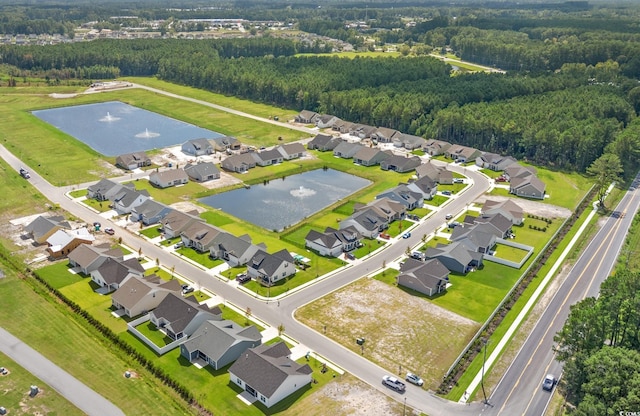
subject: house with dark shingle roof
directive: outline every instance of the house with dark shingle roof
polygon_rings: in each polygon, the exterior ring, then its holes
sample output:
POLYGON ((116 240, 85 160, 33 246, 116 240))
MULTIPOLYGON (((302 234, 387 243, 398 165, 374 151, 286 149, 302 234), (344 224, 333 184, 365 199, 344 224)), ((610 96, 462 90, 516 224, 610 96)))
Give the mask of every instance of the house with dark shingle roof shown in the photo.
POLYGON ((281 152, 274 148, 275 149, 270 149, 261 151, 257 153, 257 164, 260 166, 266 166, 278 164, 283 162, 284 158, 281 152))
POLYGON ((152 172, 149 176, 149 182, 154 185, 160 188, 165 188, 188 183, 189 178, 184 169, 180 168, 172 169, 161 171, 156 172, 152 172))
POLYGON ((116 157, 116 166, 126 170, 131 170, 151 165, 152 164, 151 160, 148 156, 145 151, 140 151, 131 153, 123 154, 116 157))
POLYGON ((123 188, 135 190, 135 185, 132 183, 124 184, 117 183, 111 180, 107 179, 101 179, 100 181, 92 185, 87 188, 87 198, 91 199, 95 199, 98 201, 103 201, 112 200, 117 194, 121 192, 123 188))
POLYGON ((265 407, 270 407, 279 402, 283 399, 311 383, 312 370, 308 364, 299 364, 289 358, 291 352, 283 341, 272 345, 261 345, 255 348, 249 349, 236 360, 229 369, 230 381, 237 385, 262 403, 265 407))
POLYGON ((510 179, 509 192, 518 196, 537 199, 545 199, 546 186, 536 175, 531 175, 524 177, 516 177, 510 179))
POLYGON ((406 209, 404 205, 388 198, 381 198, 373 201, 365 206, 372 209, 376 212, 381 216, 385 218, 387 223, 404 218, 406 213, 406 209))
POLYGON ((128 279, 135 276, 142 277, 144 273, 144 269, 136 258, 132 258, 127 260, 121 260, 113 258, 107 258, 99 267, 90 273, 92 281, 93 281, 101 287, 111 290, 116 290, 128 279))
POLYGON ((516 178, 522 178, 533 175, 537 175, 537 171, 534 167, 528 166, 524 166, 518 163, 514 163, 506 168, 505 167, 504 174, 509 180, 516 178))
POLYGON ((182 212, 174 209, 159 221, 162 226, 162 231, 167 239, 178 237, 184 231, 194 223, 199 222, 201 223, 205 221, 197 216, 197 211, 189 213, 182 212))
POLYGON ((350 135, 361 139, 370 138, 373 133, 378 129, 373 126, 361 124, 353 124, 349 132, 350 135))
POLYGON ((225 136, 221 137, 217 137, 209 140, 213 147, 215 151, 219 151, 222 152, 228 149, 235 150, 239 150, 241 147, 241 142, 237 138, 230 136, 225 136))
POLYGON ((417 192, 408 187, 406 184, 401 184, 393 188, 375 196, 376 199, 387 198, 403 205, 407 211, 423 206, 423 196, 422 192, 417 192))
POLYGON ((324 134, 317 134, 314 138, 307 143, 307 148, 310 150, 314 150, 325 151, 334 150, 337 145, 343 141, 340 137, 324 134))
POLYGON ((210 143, 208 139, 202 138, 198 139, 193 139, 186 142, 182 144, 181 149, 183 153, 193 156, 211 155, 215 152, 214 146, 210 143))
POLYGON ((240 265, 247 264, 254 255, 260 250, 266 250, 264 243, 256 245, 251 242, 251 237, 247 234, 238 237, 226 232, 222 232, 215 236, 213 241, 209 249, 211 258, 224 260, 233 267, 240 265))
POLYGON ((180 349, 180 354, 191 362, 202 359, 215 370, 219 369, 238 359, 248 348, 254 348, 261 345, 262 336, 256 327, 252 325, 247 327, 243 327, 230 320, 217 321, 215 320, 207 320, 201 324, 185 343, 181 344, 180 349))
POLYGON ((481 215, 486 216, 491 216, 499 213, 508 218, 513 225, 521 225, 524 221, 524 209, 510 199, 503 200, 505 201, 486 200, 481 210, 481 215))
POLYGON ((439 184, 453 184, 453 176, 452 172, 447 169, 446 166, 440 166, 434 163, 432 163, 430 159, 427 163, 424 163, 417 167, 416 168, 416 176, 419 178, 428 177, 433 181, 439 184))
POLYGON ((380 165, 382 170, 389 170, 394 171, 399 173, 403 173, 411 171, 421 165, 421 159, 417 156, 413 156, 407 157, 400 155, 395 155, 385 160, 380 163, 380 165))
POLYGON ((410 150, 421 148, 427 141, 423 138, 418 136, 406 134, 400 134, 393 138, 392 142, 393 142, 394 147, 403 148, 410 150))
POLYGON ((502 171, 511 165, 517 162, 517 160, 510 156, 503 156, 498 154, 486 152, 481 155, 482 156, 477 157, 475 162, 477 166, 491 170, 496 171, 502 171))
POLYGON ((456 144, 448 148, 444 153, 447 158, 463 163, 473 160, 480 156, 482 152, 480 150, 473 148, 456 144))
POLYGON ((141 222, 145 225, 150 225, 158 223, 174 209, 164 204, 151 199, 147 199, 141 204, 135 207, 131 211, 130 220, 133 222, 141 222))
POLYGON ((326 114, 324 115, 319 116, 315 122, 316 126, 317 127, 321 129, 333 127, 332 126, 337 122, 341 120, 338 117, 331 115, 326 114))
POLYGON ((354 143, 343 141, 334 148, 333 152, 334 156, 349 159, 351 158, 364 146, 358 143, 354 143))
POLYGON ((461 226, 455 227, 450 239, 455 242, 463 242, 466 248, 475 252, 486 254, 490 253, 496 243, 497 237, 486 224, 475 224, 473 225, 461 226))
POLYGON ((214 163, 210 162, 202 162, 195 164, 187 164, 184 168, 185 172, 190 179, 196 182, 204 182, 220 178, 220 170, 216 167, 214 163))
POLYGON ((362 237, 355 227, 348 226, 339 230, 327 227, 323 233, 311 229, 305 238, 305 246, 316 251, 321 255, 326 256, 337 257, 343 253, 350 251, 358 247, 362 237))
POLYGON ((33 239, 37 244, 41 244, 45 243, 47 239, 57 231, 63 229, 71 229, 69 222, 65 220, 63 216, 38 216, 38 217, 25 226, 24 226, 23 230, 27 236, 29 238, 33 239))
POLYGON ((383 151, 377 148, 363 146, 357 151, 353 157, 354 163, 364 166, 370 166, 379 165, 383 161, 389 159, 392 155, 391 153, 383 151))
POLYGON ((176 340, 191 336, 205 321, 209 320, 222 321, 222 312, 218 306, 210 309, 205 305, 199 305, 194 296, 184 298, 176 293, 169 293, 156 308, 149 313, 150 321, 158 328, 164 331, 169 338, 176 340))
POLYGON ((103 244, 94 246, 81 244, 68 255, 69 265, 73 268, 78 268, 81 273, 88 275, 108 259, 113 258, 119 260, 123 260, 123 252, 118 248, 111 248, 110 244, 103 244))
POLYGON ((397 130, 385 127, 378 127, 375 132, 371 133, 371 139, 376 141, 379 143, 391 143, 395 137, 403 135, 397 130))
POLYGON ((277 146, 275 150, 277 150, 282 156, 284 160, 291 160, 303 157, 306 152, 305 147, 300 143, 291 143, 277 146))
POLYGON ((240 173, 245 172, 252 168, 256 167, 258 161, 258 157, 256 153, 250 152, 248 153, 235 154, 225 158, 221 163, 221 167, 227 171, 240 173))
POLYGON ((428 248, 425 253, 425 259, 437 259, 450 271, 462 274, 466 274, 474 268, 480 267, 483 263, 483 255, 464 244, 465 243, 461 241, 448 244, 439 244, 435 247, 428 248))
POLYGON ((444 154, 449 147, 451 147, 451 143, 445 141, 430 139, 425 142, 422 146, 422 150, 426 153, 432 156, 436 156, 444 154))
POLYGON ((168 281, 161 280, 156 274, 142 277, 134 277, 126 280, 112 295, 112 306, 117 310, 122 309, 128 317, 133 318, 156 308, 169 293, 179 294, 182 289, 178 280, 175 279, 168 281))
POLYGON ((139 191, 134 189, 122 188, 120 192, 114 196, 111 200, 113 207, 119 215, 129 214, 136 207, 140 205, 150 198, 148 191, 143 189, 139 191))
POLYGON ((298 123, 309 124, 315 124, 321 115, 317 113, 312 111, 306 110, 302 110, 299 114, 295 116, 294 120, 298 123))
POLYGON ((423 199, 430 200, 437 194, 437 183, 427 176, 423 176, 416 180, 412 180, 407 184, 407 188, 412 191, 417 192, 421 194, 423 199))
POLYGON ((354 123, 342 120, 339 120, 341 121, 337 121, 332 127, 332 130, 340 133, 343 134, 349 133, 352 129, 354 125, 354 123))
POLYGON ((371 207, 364 207, 363 209, 359 210, 350 216, 340 221, 340 229, 344 229, 352 227, 363 236, 367 238, 374 239, 378 237, 379 233, 388 228, 389 224, 387 217, 371 207))
POLYGON ((258 250, 247 264, 247 275, 264 285, 269 286, 278 281, 293 275, 296 273, 295 262, 290 253, 285 249, 275 253, 270 254, 263 250, 258 250))
POLYGON ((194 222, 184 230, 180 235, 182 241, 186 247, 191 247, 200 252, 208 252, 215 242, 216 236, 222 232, 220 229, 204 222, 194 222))
POLYGON ((433 296, 445 291, 449 280, 449 270, 437 259, 430 259, 424 262, 417 259, 407 258, 400 268, 400 272, 397 278, 398 285, 414 290, 429 296, 433 296))

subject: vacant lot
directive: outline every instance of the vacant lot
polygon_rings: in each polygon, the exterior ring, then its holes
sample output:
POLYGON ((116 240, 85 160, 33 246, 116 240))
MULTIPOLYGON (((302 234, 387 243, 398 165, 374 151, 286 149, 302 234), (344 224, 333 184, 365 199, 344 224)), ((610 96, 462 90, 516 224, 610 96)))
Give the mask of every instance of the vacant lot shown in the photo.
POLYGON ((452 313, 425 300, 411 295, 397 288, 375 280, 365 278, 308 305, 299 310, 295 317, 321 333, 326 325, 326 335, 353 351, 361 353, 361 349, 354 340, 359 337, 365 338, 364 355, 374 362, 397 374, 400 365, 403 372, 408 370, 420 373, 425 380, 427 388, 435 388, 450 364, 479 327, 478 323, 452 313))

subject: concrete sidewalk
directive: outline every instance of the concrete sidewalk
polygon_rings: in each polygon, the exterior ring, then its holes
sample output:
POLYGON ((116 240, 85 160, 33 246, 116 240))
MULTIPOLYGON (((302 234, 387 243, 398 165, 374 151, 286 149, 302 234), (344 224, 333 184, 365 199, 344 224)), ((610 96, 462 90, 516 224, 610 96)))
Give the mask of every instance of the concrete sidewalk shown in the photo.
POLYGON ((0 327, 0 350, 21 366, 54 389, 82 411, 91 416, 125 416, 122 411, 112 403, 97 393, 14 336, 0 327))

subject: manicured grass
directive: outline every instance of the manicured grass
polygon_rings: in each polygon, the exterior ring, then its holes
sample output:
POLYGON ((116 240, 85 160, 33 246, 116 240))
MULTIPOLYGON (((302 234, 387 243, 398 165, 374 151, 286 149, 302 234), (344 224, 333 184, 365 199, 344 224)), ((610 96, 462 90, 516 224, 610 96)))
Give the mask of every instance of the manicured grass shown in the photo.
POLYGON ((422 208, 417 208, 411 211, 411 214, 419 216, 421 218, 425 217, 431 213, 433 211, 427 208, 421 207, 422 208))
POLYGON ((483 168, 484 169, 480 169, 480 172, 484 174, 493 179, 497 178, 503 174, 503 171, 494 171, 489 169, 483 168))
POLYGON ((5 367, 10 373, 5 376, 0 375, 0 391, 2 391, 1 406, 5 408, 10 415, 68 415, 72 416, 76 415, 80 416, 85 414, 64 398, 52 388, 20 366, 4 354, 0 353, 0 360, 1 366, 5 367), (34 397, 30 397, 29 392, 29 386, 36 385, 39 390, 38 394, 34 397))
POLYGON ((71 273, 69 268, 68 261, 62 261, 53 265, 39 269, 37 274, 41 277, 51 286, 56 289, 60 289, 64 287, 87 279, 79 274, 71 273))
POLYGON ((195 250, 191 248, 185 247, 180 248, 175 251, 181 256, 188 258, 201 265, 208 269, 212 268, 223 263, 223 260, 217 259, 213 259, 209 256, 209 252, 200 253, 195 250))
MULTIPOLYGON (((38 192, 31 186, 29 182, 20 176, 15 170, 5 163, 3 159, 0 159, 0 183, 2 183, 2 198, 0 198, 0 212, 13 216, 21 216, 47 210, 48 201, 38 192)), ((7 146, 7 142, 1 141, 2 145, 7 146)), ((0 133, 2 130, 2 126, 0 126, 0 133)))
POLYGON ((162 189, 154 187, 147 179, 141 179, 132 182, 135 186, 136 190, 144 190, 148 191, 152 198, 157 201, 168 205, 188 199, 193 195, 206 189, 198 183, 190 181, 186 184, 179 186, 175 186, 162 189))
POLYGON ((497 244, 495 248, 496 252, 495 256, 499 258, 511 261, 518 262, 522 260, 526 256, 527 252, 526 250, 523 250, 516 247, 513 247, 501 244, 497 244))
POLYGON ((169 281, 178 276, 176 275, 171 276, 171 273, 159 267, 153 267, 146 270, 145 269, 144 275, 147 276, 154 274, 161 278, 162 280, 169 281))
POLYGON ((162 234, 160 232, 161 226, 159 225, 140 230, 140 232, 139 233, 150 239, 156 238, 162 234))
POLYGON ((193 292, 193 295, 199 303, 202 302, 203 302, 211 298, 211 297, 203 292, 198 290, 198 291, 193 292))
POLYGON ((438 207, 449 201, 449 198, 445 196, 439 195, 435 195, 431 200, 427 200, 426 199, 425 204, 438 207))
POLYGON ((200 216, 202 218, 209 224, 214 225, 220 227, 233 223, 232 219, 228 216, 222 215, 221 216, 220 211, 210 211, 203 212, 200 216))
POLYGON ((388 229, 384 231, 392 237, 395 237, 406 232, 414 223, 414 222, 407 220, 400 221, 395 221, 390 224, 388 229))
POLYGON ((82 197, 87 195, 87 190, 85 189, 81 189, 77 190, 69 192, 69 196, 73 198, 77 198, 82 197))
POLYGON ((581 199, 588 191, 591 187, 593 183, 591 179, 577 173, 570 173, 554 171, 536 166, 538 178, 546 185, 546 192, 549 197, 544 200, 544 202, 574 210, 581 199))
POLYGON ((110 202, 108 201, 98 201, 94 199, 86 199, 81 202, 99 212, 105 212, 110 210, 112 208, 109 208, 110 202))
POLYGON ((136 329, 143 335, 147 338, 154 344, 159 347, 162 347, 171 343, 173 340, 158 329, 150 320, 144 323, 137 326, 136 329))
POLYGON ((456 183, 452 184, 438 185, 438 191, 444 191, 448 190, 452 192, 454 194, 458 193, 462 190, 469 186, 468 184, 460 183, 456 183))

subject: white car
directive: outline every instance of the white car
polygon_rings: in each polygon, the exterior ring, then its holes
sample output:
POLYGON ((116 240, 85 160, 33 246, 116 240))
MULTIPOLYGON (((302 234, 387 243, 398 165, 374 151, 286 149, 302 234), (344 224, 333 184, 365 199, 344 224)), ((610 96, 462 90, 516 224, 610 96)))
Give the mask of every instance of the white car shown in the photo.
POLYGON ((418 386, 423 386, 424 382, 422 378, 417 375, 413 373, 409 372, 406 376, 405 378, 406 380, 407 381, 418 386))

